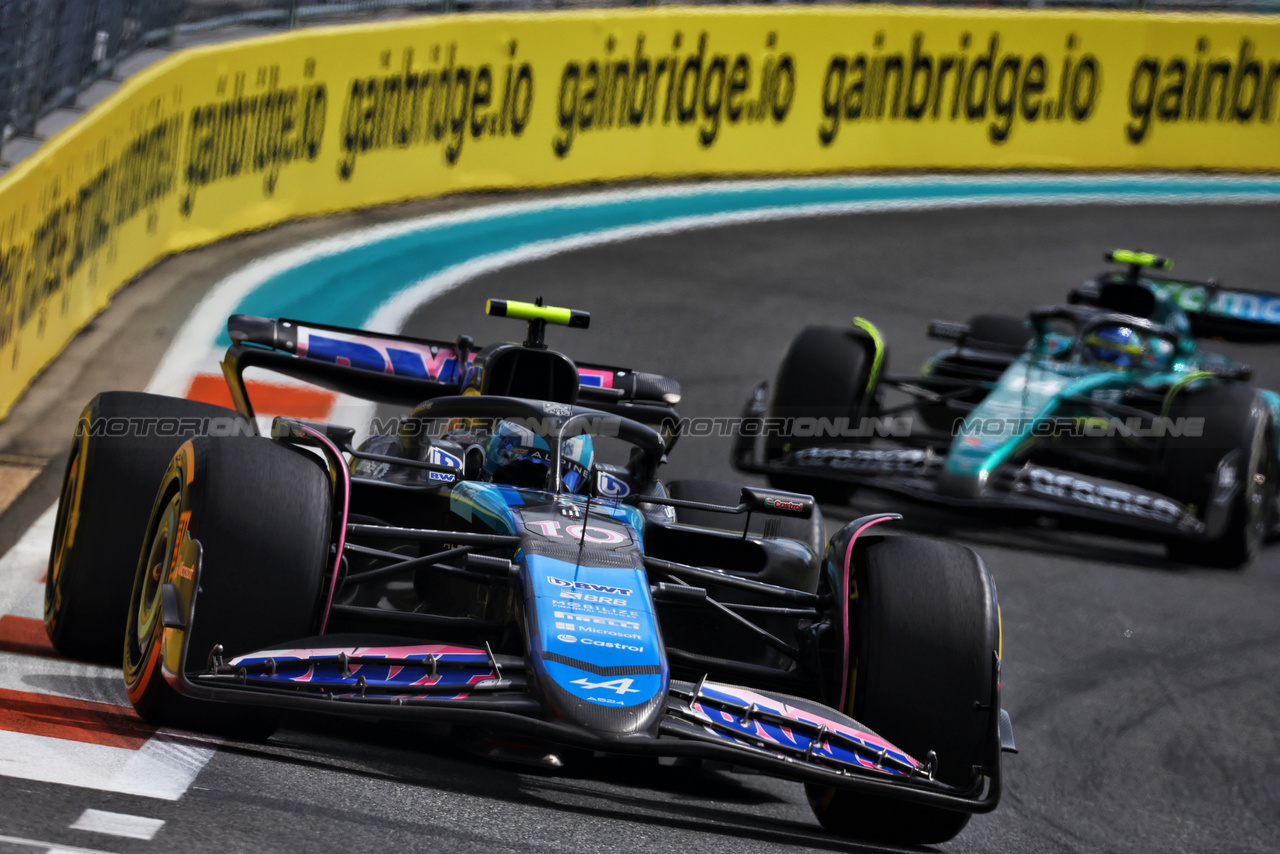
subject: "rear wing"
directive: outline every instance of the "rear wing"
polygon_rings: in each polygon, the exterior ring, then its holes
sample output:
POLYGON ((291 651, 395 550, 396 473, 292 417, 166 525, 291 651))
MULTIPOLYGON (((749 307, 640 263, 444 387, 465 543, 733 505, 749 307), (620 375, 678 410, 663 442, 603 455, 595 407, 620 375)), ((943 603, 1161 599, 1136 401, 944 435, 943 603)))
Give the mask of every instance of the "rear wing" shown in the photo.
MULTIPOLYGON (((233 342, 221 366, 238 411, 252 419, 253 411, 243 377, 249 367, 270 370, 341 394, 376 402, 412 406, 433 398, 460 394, 470 365, 479 349, 469 336, 460 336, 452 342, 378 333, 303 321, 234 315, 228 319, 228 332, 233 342)), ((681 394, 678 382, 663 376, 603 365, 579 364, 579 403, 649 424, 658 424, 671 417, 681 394)))
POLYGON ((1166 313, 1178 310, 1188 318, 1191 335, 1243 342, 1263 342, 1280 341, 1280 294, 1250 289, 1226 288, 1214 279, 1204 282, 1175 279, 1161 274, 1173 268, 1173 261, 1148 252, 1118 249, 1104 254, 1105 261, 1126 265, 1126 270, 1103 273, 1072 293, 1069 301, 1097 305, 1170 325, 1166 313))
POLYGON ((1187 315, 1191 322, 1193 334, 1199 337, 1216 337, 1231 341, 1252 342, 1280 341, 1280 294, 1251 289, 1227 288, 1215 282, 1200 283, 1171 280, 1150 280, 1152 288, 1166 293, 1187 315))

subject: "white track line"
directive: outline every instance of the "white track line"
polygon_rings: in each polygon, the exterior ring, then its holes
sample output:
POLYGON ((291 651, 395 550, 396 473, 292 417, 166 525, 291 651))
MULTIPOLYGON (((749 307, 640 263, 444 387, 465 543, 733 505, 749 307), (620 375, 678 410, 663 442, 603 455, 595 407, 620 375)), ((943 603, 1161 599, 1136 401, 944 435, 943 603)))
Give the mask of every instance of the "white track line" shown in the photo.
MULTIPOLYGON (((213 748, 196 746, 173 740, 162 731, 137 750, 71 741, 61 739, 0 730, 0 776, 86 788, 172 801, 177 800, 186 792, 200 771, 216 752, 213 748)), ((175 733, 173 738, 185 738, 175 733)))
POLYGON ((37 848, 45 851, 49 854, 113 854, 102 850, 62 845, 54 843, 24 838, 0 835, 0 844, 13 845, 23 847, 37 848))
POLYGON ((39 694, 108 705, 125 707, 129 704, 120 668, 41 656, 5 652, 0 654, 0 689, 39 694))
POLYGON ((165 824, 164 820, 86 808, 76 822, 70 825, 70 829, 150 841, 165 824))
MULTIPOLYGON (((77 742, 26 733, 0 731, 0 775, 170 800, 178 800, 216 751, 211 747, 201 747, 175 742, 162 731, 137 750, 77 742)), ((127 706, 120 669, 43 657, 0 653, 0 688, 127 706)), ((55 508, 49 508, 0 561, 0 614, 38 618, 43 614, 43 587, 38 582, 46 567, 56 514, 55 508)))
MULTIPOLYGON (((1077 184, 1096 189, 1069 194, 1056 191, 1034 196, 1012 196, 996 193, 985 196, 869 201, 788 207, 674 219, 602 233, 612 235, 600 242, 612 242, 674 231, 677 221, 681 228, 708 228, 745 222, 866 212, 988 206, 1041 206, 1061 204, 1155 204, 1274 203, 1277 198, 1230 190, 1236 179, 1217 179, 1223 190, 1211 196, 1178 191, 1176 185, 1186 177, 1163 175, 1046 176, 985 176, 981 177, 924 175, 886 178, 864 177, 706 182, 701 184, 603 191, 557 198, 487 205, 463 211, 429 215, 357 229, 309 242, 254 261, 215 285, 194 309, 173 340, 147 390, 152 393, 184 395, 192 376, 211 363, 208 348, 240 301, 267 281, 307 262, 339 254, 354 248, 422 230, 520 214, 662 198, 676 199, 711 194, 744 194, 759 191, 798 188, 865 188, 941 185, 959 190, 977 183, 1018 188, 1077 184), (1133 184, 1170 185, 1168 194, 1136 193, 1126 196, 1098 191, 1097 186, 1133 184)), ((381 305, 374 315, 385 317, 408 316, 402 306, 409 298, 402 294, 381 305)), ((543 257, 596 244, 547 241, 542 251, 556 244, 564 248, 528 258, 543 257)), ((374 331, 399 332, 400 326, 370 321, 363 326, 374 331)))
POLYGON ((43 586, 38 583, 47 567, 56 518, 56 506, 45 511, 22 536, 7 553, 0 557, 0 615, 7 614, 17 616, 42 618, 43 614, 43 586))
POLYGON ((782 220, 892 211, 1001 206, 1006 207, 1056 205, 1170 203, 1177 201, 1211 203, 1275 203, 1276 199, 1260 199, 1256 196, 1225 193, 1210 199, 1180 196, 1156 197, 1148 195, 1112 196, 1096 193, 1011 197, 995 195, 952 198, 881 200, 779 207, 674 218, 586 233, 558 239, 531 243, 506 251, 478 257, 443 270, 401 291, 375 309, 366 325, 368 329, 399 333, 411 314, 425 303, 478 277, 518 265, 598 246, 690 231, 782 220))
MULTIPOLYGON (((67 660, 5 652, 0 652, 0 689, 39 693, 113 705, 128 705, 119 669, 67 660)), ((41 515, 11 549, 0 558, 0 614, 42 620, 44 588, 39 582, 46 570, 56 515, 56 506, 41 515)))

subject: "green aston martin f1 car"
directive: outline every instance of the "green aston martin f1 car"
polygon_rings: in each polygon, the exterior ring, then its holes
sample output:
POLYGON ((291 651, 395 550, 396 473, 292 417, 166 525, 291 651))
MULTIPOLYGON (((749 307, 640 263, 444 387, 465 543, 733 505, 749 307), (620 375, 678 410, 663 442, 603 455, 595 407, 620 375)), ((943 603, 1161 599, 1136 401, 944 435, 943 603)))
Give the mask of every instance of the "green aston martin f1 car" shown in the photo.
POLYGON ((981 314, 966 323, 932 322, 928 334, 953 344, 928 360, 916 378, 886 374, 886 346, 873 324, 858 317, 850 328, 809 326, 794 339, 773 381, 758 384, 749 402, 732 461, 739 470, 766 474, 775 486, 841 501, 856 487, 868 486, 947 505, 1073 518, 1146 533, 1164 541, 1175 560, 1210 566, 1241 566, 1252 559, 1278 519, 1280 394, 1251 387, 1249 366, 1201 350, 1196 338, 1213 337, 1245 341, 1280 340, 1280 295, 1168 278, 1169 260, 1146 253, 1116 250, 1105 257, 1125 268, 1103 274, 1071 293, 1068 304, 1035 309, 1025 318, 981 314), (910 395, 910 402, 887 408, 882 393, 889 387, 910 395))

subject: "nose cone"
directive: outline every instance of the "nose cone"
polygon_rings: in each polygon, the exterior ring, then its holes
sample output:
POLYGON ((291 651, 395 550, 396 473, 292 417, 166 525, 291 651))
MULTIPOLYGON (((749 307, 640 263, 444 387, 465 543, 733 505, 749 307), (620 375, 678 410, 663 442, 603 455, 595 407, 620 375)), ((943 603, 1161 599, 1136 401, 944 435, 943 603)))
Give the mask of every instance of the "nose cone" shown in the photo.
POLYGON ((974 466, 972 471, 967 471, 959 466, 953 467, 949 465, 940 472, 937 481, 936 487, 939 494, 944 496, 965 499, 976 499, 981 497, 985 491, 988 480, 989 471, 981 466, 974 466))
POLYGON ((564 720, 596 732, 618 735, 655 734, 666 705, 669 673, 645 573, 638 555, 594 546, 572 547, 577 562, 570 562, 567 548, 540 549, 531 536, 525 559, 527 640, 535 687, 552 713, 564 720), (530 551, 555 551, 555 557, 530 551))

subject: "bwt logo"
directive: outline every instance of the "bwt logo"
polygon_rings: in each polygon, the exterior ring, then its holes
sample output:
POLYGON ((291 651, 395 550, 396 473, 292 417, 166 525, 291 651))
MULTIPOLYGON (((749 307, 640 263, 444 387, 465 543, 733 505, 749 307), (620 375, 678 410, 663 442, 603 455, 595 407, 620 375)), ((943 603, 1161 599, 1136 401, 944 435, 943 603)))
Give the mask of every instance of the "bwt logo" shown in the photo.
POLYGON ((802 512, 805 506, 803 503, 787 499, 771 497, 766 497, 764 502, 766 506, 774 509, 792 512, 802 512))
MULTIPOLYGON (((464 462, 459 458, 437 447, 431 447, 428 456, 428 462, 433 465, 450 467, 461 469, 464 462)), ((429 479, 447 482, 454 482, 455 475, 434 471, 429 471, 429 479)))
POLYGON ((633 591, 626 588, 607 586, 578 581, 570 581, 550 576, 547 576, 547 581, 556 586, 607 594, 626 596, 632 595, 633 591))

